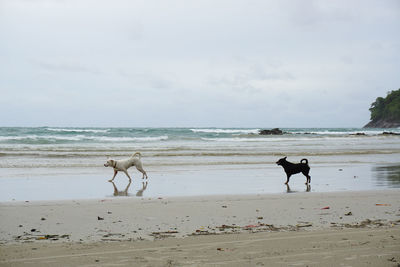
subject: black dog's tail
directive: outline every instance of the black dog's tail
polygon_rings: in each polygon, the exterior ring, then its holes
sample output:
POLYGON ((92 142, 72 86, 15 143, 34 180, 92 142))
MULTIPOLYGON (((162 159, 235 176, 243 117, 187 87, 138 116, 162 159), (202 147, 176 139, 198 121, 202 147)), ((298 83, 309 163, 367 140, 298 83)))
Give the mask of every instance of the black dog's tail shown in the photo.
POLYGON ((305 158, 301 160, 300 163, 304 163, 308 165, 308 160, 305 158), (306 162, 303 162, 304 161, 306 162))

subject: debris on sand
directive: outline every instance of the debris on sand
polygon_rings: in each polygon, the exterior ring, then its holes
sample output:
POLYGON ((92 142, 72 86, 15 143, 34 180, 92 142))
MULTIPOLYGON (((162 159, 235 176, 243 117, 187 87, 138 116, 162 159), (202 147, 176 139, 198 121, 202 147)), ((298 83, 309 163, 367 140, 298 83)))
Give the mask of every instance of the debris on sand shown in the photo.
POLYGON ((366 220, 359 222, 351 223, 353 224, 347 223, 340 223, 342 224, 336 223, 332 223, 332 227, 336 227, 353 228, 367 228, 386 227, 392 227, 395 225, 400 225, 400 220, 394 222, 392 221, 388 221, 380 219, 374 220, 366 219, 366 220))
POLYGON ((16 236, 15 239, 17 241, 21 241, 40 240, 48 240, 55 241, 61 239, 69 239, 70 237, 71 236, 66 234, 62 235, 54 234, 36 235, 31 234, 24 232, 24 234, 19 236, 16 236))
POLYGON ((149 235, 152 236, 156 239, 159 239, 171 237, 175 237, 175 235, 173 235, 179 233, 178 231, 174 230, 168 230, 170 231, 158 232, 153 232, 149 235))
POLYGON ((314 225, 311 223, 303 223, 301 224, 297 224, 296 227, 299 228, 311 227, 314 225))

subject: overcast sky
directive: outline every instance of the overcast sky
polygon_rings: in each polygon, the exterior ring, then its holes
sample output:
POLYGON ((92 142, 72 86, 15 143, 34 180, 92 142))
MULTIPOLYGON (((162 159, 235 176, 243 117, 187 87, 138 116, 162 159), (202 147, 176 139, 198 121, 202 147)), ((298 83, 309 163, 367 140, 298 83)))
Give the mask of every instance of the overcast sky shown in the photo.
POLYGON ((400 0, 321 1, 293 0, 260 1, 246 0, 125 0, 0 0, 0 126, 56 126, 189 127, 361 127, 369 121, 369 106, 379 96, 385 97, 388 91, 400 89, 400 0))

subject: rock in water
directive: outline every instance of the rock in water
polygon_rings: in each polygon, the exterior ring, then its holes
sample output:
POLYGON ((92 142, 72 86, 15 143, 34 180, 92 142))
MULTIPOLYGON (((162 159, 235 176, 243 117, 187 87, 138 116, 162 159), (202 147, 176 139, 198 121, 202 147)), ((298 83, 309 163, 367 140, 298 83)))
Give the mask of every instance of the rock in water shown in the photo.
POLYGON ((278 128, 275 128, 270 130, 264 129, 259 131, 259 134, 262 135, 282 135, 283 133, 283 131, 278 128))

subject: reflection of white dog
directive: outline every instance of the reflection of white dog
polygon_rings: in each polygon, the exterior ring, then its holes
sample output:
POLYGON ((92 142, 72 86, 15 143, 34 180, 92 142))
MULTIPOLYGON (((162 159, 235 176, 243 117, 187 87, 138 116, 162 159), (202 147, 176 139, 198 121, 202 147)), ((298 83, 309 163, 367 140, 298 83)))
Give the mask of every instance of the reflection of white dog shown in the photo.
POLYGON ((146 182, 142 182, 142 189, 138 190, 136 194, 137 197, 142 197, 143 195, 143 193, 146 189, 148 184, 147 180, 146 182))
POLYGON ((113 195, 116 196, 129 196, 128 190, 131 184, 131 181, 129 181, 129 182, 125 189, 121 191, 120 192, 113 181, 110 182, 112 183, 114 188, 114 192, 113 195))
POLYGON ((111 160, 113 159, 107 160, 107 162, 103 165, 106 167, 113 167, 114 171, 114 175, 112 179, 108 181, 112 182, 119 171, 123 171, 128 177, 130 182, 131 181, 131 177, 129 175, 127 171, 127 169, 133 166, 135 166, 137 170, 141 172, 143 174, 142 179, 144 179, 144 177, 148 178, 148 177, 142 166, 141 160, 141 156, 140 152, 136 152, 136 153, 132 155, 129 159, 121 160, 111 160))

